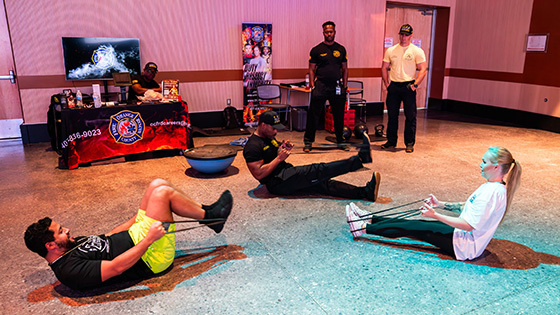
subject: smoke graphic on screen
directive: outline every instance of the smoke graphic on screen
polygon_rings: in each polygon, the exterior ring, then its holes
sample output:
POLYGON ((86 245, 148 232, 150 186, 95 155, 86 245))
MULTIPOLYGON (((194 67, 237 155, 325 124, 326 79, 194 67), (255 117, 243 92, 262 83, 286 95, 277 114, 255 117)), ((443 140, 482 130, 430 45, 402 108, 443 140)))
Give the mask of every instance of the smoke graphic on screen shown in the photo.
POLYGON ((77 68, 70 70, 67 78, 75 80, 103 77, 105 73, 118 72, 129 72, 133 73, 134 69, 128 69, 125 64, 125 59, 131 57, 135 57, 136 53, 134 50, 121 52, 116 52, 114 47, 109 44, 105 44, 99 46, 94 52, 92 56, 92 63, 87 63, 83 64, 77 68))

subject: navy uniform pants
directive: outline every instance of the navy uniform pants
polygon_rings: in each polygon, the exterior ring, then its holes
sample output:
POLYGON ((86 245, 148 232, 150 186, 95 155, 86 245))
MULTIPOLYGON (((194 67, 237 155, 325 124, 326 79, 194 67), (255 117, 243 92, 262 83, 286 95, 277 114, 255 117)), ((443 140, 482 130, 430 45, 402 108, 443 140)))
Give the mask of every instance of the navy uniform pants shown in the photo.
POLYGON ((317 128, 325 115, 325 104, 328 99, 333 116, 333 122, 337 143, 341 143, 344 142, 342 136, 344 124, 344 117, 346 98, 346 92, 341 90, 341 95, 336 95, 336 85, 330 86, 326 85, 320 81, 317 81, 314 89, 311 93, 311 98, 307 116, 306 129, 304 136, 304 143, 307 145, 311 145, 315 140, 315 136, 317 128))
POLYGON ((402 101, 405 117, 405 123, 404 138, 405 144, 415 145, 417 107, 416 100, 416 91, 413 91, 407 86, 415 81, 410 81, 408 82, 391 82, 387 89, 386 103, 388 114, 387 140, 390 144, 395 145, 397 144, 398 134, 397 136, 400 105, 402 101))

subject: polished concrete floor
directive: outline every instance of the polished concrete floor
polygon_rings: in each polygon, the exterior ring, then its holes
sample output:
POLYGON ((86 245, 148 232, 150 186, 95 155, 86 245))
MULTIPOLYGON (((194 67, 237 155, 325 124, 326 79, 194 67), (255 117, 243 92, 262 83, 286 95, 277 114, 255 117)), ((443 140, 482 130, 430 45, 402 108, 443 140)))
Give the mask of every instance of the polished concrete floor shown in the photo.
MULTIPOLYGON (((379 202, 354 200, 361 208, 376 211, 422 199, 432 192, 442 200, 463 201, 483 182, 479 168, 481 157, 490 145, 506 146, 523 165, 522 183, 510 211, 483 256, 473 262, 459 262, 419 242, 371 237, 353 240, 345 219, 344 206, 351 201, 317 196, 279 197, 268 194, 248 172, 240 152, 227 172, 216 175, 203 175, 194 171, 183 157, 177 156, 82 167, 72 171, 57 169, 57 156, 46 143, 23 145, 17 140, 0 140, 0 204, 4 221, 2 226, 0 307, 4 314, 48 313, 113 314, 420 314, 560 314, 560 171, 560 134, 499 124, 470 117, 419 112, 416 152, 407 155, 402 144, 403 116, 401 120, 399 148, 384 152, 375 141, 372 146, 374 162, 365 169, 338 178, 360 186, 370 180, 373 169, 382 173, 379 202), (177 256, 174 269, 164 276, 135 284, 88 292, 76 292, 59 285, 45 261, 24 247, 23 232, 29 224, 47 215, 71 229, 73 236, 107 232, 134 214, 146 186, 153 178, 165 178, 202 203, 212 203, 224 189, 232 190, 235 203, 233 212, 222 233, 217 234, 205 227, 177 234, 177 256)), ((351 156, 356 152, 330 151, 294 154, 288 160, 295 165, 331 161, 351 156)), ((228 143, 240 136, 195 138, 195 145, 228 143)), ((285 131, 277 138, 301 141, 304 133, 285 131)), ((371 116, 367 121, 370 130, 384 118, 371 116)), ((321 139, 328 135, 323 131, 317 135, 321 139)))

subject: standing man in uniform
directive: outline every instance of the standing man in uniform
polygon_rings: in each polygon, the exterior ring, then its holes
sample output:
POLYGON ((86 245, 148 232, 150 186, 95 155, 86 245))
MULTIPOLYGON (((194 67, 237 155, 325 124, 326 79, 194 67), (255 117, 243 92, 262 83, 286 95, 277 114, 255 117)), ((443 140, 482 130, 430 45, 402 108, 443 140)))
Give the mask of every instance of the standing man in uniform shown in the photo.
POLYGON ((334 41, 336 32, 334 22, 328 21, 322 25, 323 29, 324 41, 313 48, 310 53, 309 66, 309 74, 311 93, 311 98, 307 120, 306 131, 304 135, 304 152, 309 152, 315 139, 315 135, 317 127, 322 117, 324 117, 324 107, 326 100, 328 100, 333 114, 333 120, 337 144, 342 148, 347 148, 342 146, 343 140, 342 133, 344 125, 344 116, 346 96, 346 89, 348 78, 348 73, 346 49, 341 45, 334 41))
POLYGON ((161 87, 154 79, 158 71, 157 65, 153 62, 148 62, 145 66, 143 73, 132 77, 132 85, 129 89, 128 98, 128 103, 136 103, 138 100, 137 95, 144 95, 145 91, 151 90, 161 93, 161 87))
POLYGON ((414 150, 416 129, 416 117, 417 113, 416 96, 416 90, 423 80, 427 73, 427 66, 425 54, 423 50, 415 45, 411 45, 413 30, 409 23, 401 26, 399 33, 399 44, 393 46, 387 49, 384 56, 381 70, 383 82, 387 90, 386 103, 388 114, 387 142, 381 145, 381 149, 395 148, 397 143, 398 135, 398 119, 401 101, 403 105, 405 117, 405 123, 404 140, 406 147, 406 152, 411 154, 414 150), (418 68, 418 76, 415 75, 418 68))

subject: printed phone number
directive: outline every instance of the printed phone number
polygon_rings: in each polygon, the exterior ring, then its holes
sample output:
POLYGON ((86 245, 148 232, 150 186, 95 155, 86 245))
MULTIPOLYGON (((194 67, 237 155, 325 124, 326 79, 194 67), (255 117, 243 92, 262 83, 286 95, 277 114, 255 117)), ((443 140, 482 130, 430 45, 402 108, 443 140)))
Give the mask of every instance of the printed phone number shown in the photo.
POLYGON ((69 135, 66 140, 64 140, 61 144, 62 148, 66 148, 68 145, 68 143, 73 141, 77 139, 83 139, 96 136, 100 136, 101 134, 101 130, 99 129, 93 129, 95 130, 90 130, 81 132, 77 132, 69 135))

